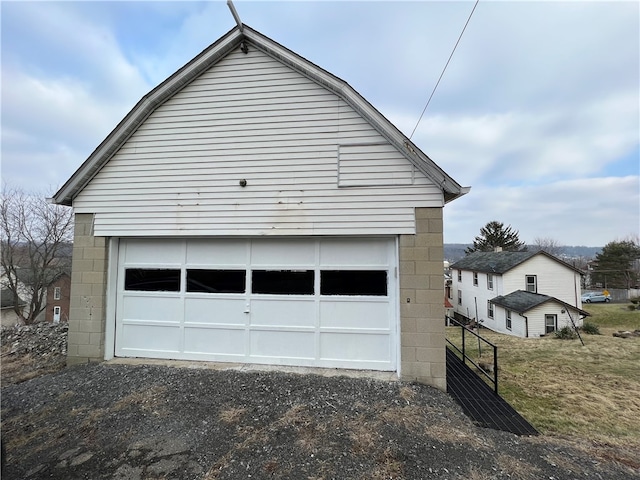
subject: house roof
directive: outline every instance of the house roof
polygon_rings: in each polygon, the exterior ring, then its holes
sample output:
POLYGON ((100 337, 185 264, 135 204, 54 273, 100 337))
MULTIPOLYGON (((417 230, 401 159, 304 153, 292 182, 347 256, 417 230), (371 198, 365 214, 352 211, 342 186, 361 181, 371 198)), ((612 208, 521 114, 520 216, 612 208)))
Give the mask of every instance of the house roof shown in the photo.
POLYGON ((535 252, 511 252, 507 251, 497 252, 476 252, 472 253, 450 266, 451 269, 466 270, 488 273, 503 274, 511 269, 537 255, 543 255, 583 275, 581 270, 571 265, 544 251, 540 250, 535 252))
POLYGON ((461 186, 447 174, 347 83, 244 24, 242 29, 235 27, 142 98, 52 198, 55 203, 71 206, 74 199, 147 118, 152 112, 200 75, 221 60, 233 50, 243 46, 257 49, 276 59, 339 96, 364 118, 421 172, 439 186, 447 202, 466 194, 470 188, 461 186))
POLYGON ((552 301, 563 305, 565 308, 574 310, 585 316, 590 316, 589 313, 554 297, 542 294, 519 290, 518 290, 503 296, 497 296, 489 301, 494 304, 516 312, 522 314, 544 303, 552 301))
POLYGON ((37 281, 42 281, 44 286, 49 286, 63 276, 71 276, 70 265, 65 265, 58 267, 53 267, 45 269, 46 270, 37 272, 38 277, 42 276, 36 280, 36 275, 32 269, 28 268, 20 268, 16 270, 16 276, 19 281, 24 284, 30 285, 37 281))
MULTIPOLYGON (((0 291, 0 308, 4 309, 7 308, 12 308, 14 305, 15 297, 14 293, 10 290, 5 288, 0 291)), ((18 297, 18 305, 25 305, 26 303, 25 301, 18 297)))

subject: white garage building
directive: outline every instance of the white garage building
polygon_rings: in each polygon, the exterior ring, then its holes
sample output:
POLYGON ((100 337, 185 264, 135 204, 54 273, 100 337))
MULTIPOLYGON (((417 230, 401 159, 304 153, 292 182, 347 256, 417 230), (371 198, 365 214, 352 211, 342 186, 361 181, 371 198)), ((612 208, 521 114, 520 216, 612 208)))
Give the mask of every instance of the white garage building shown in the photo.
POLYGON ((68 356, 69 364, 121 357, 138 357, 398 371, 399 376, 445 388, 445 357, 442 254, 442 210, 445 204, 469 191, 459 185, 355 91, 349 85, 247 26, 233 29, 143 98, 54 196, 54 202, 74 207, 76 219, 68 356))

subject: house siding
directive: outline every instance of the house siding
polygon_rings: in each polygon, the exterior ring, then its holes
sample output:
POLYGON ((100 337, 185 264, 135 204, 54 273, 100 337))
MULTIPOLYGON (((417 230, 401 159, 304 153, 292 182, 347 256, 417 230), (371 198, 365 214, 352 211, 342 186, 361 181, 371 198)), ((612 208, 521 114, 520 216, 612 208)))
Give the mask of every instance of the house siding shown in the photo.
MULTIPOLYGON (((483 326, 498 332, 513 335, 528 336, 524 317, 512 311, 512 330, 506 330, 506 315, 503 308, 494 305, 494 318, 489 318, 487 305, 489 300, 519 290, 526 290, 525 275, 535 275, 537 279, 537 292, 554 297, 578 308, 582 308, 580 297, 580 274, 565 265, 542 255, 536 255, 501 275, 494 274, 494 290, 487 289, 487 273, 478 272, 478 286, 473 284, 473 270, 462 270, 462 282, 458 282, 458 269, 453 269, 452 278, 452 300, 455 312, 471 319, 477 319, 483 326), (462 291, 462 305, 457 304, 458 290, 462 291)), ((544 314, 540 317, 539 311, 536 315, 526 312, 529 327, 528 337, 536 337, 545 333, 544 314)), ((561 314, 560 304, 554 303, 554 310, 546 313, 558 314, 558 329, 571 323, 567 314, 561 314)), ((578 311, 571 311, 575 322, 579 317, 578 311)))
MULTIPOLYGON (((557 316, 557 329, 559 330, 566 326, 573 327, 572 323, 566 308, 555 302, 548 302, 546 303, 534 308, 527 312, 527 316, 529 323, 529 336, 534 338, 546 335, 545 334, 545 315, 548 314, 557 316)), ((581 326, 583 322, 577 311, 572 311, 571 315, 576 326, 581 326)))
POLYGON ((47 287, 47 291, 45 312, 45 322, 54 322, 54 307, 60 307, 60 321, 65 322, 69 320, 70 288, 71 280, 68 274, 63 275, 47 287), (60 288, 60 298, 56 300, 54 296, 56 286, 60 288))
POLYGON ((155 110, 73 201, 77 214, 95 213, 94 229, 97 236, 274 235, 345 235, 415 234, 414 207, 443 207, 443 195, 440 188, 414 169, 410 162, 341 98, 255 48, 251 48, 247 55, 235 50, 155 110), (239 186, 242 179, 247 181, 246 187, 239 186))
POLYGON ((515 267, 504 274, 503 278, 504 292, 509 293, 518 290, 526 290, 525 279, 526 275, 536 275, 537 279, 537 293, 545 294, 552 296, 569 304, 582 308, 580 295, 581 289, 580 274, 572 270, 566 266, 543 255, 535 255, 525 262, 515 267))

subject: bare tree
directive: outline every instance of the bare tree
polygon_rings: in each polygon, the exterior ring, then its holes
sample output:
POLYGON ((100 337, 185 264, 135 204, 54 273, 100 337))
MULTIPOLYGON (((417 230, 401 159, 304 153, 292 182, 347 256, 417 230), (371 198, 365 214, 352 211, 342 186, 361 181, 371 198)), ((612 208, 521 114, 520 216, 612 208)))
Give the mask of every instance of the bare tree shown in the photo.
POLYGON ((70 208, 49 203, 44 195, 32 194, 20 189, 3 185, 0 203, 0 235, 2 251, 0 256, 1 278, 2 288, 10 291, 13 296, 13 308, 20 320, 26 324, 33 323, 45 307, 46 288, 59 274, 70 270, 70 249, 73 233, 73 216, 70 208))
POLYGON ((554 239, 549 237, 536 237, 534 240, 534 244, 533 249, 536 251, 544 251, 549 254, 557 257, 561 255, 564 251, 563 247, 554 239))

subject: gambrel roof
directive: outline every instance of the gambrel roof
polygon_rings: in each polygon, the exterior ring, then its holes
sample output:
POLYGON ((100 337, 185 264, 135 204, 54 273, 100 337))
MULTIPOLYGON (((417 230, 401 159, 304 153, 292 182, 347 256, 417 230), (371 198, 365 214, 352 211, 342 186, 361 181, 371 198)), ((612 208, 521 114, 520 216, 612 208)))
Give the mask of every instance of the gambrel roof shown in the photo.
POLYGON ((518 290, 507 295, 495 297, 489 301, 492 303, 517 313, 523 314, 532 309, 547 302, 553 301, 562 305, 566 308, 578 311, 582 316, 590 316, 589 313, 554 297, 542 294, 520 290, 518 290))
POLYGON ((510 252, 506 251, 498 252, 473 252, 457 262, 450 266, 451 269, 464 270, 487 273, 499 274, 503 274, 533 257, 537 255, 543 255, 583 275, 582 271, 571 265, 544 251, 540 250, 535 252, 510 252))
POLYGON ((470 188, 461 186, 447 174, 347 83, 244 24, 242 30, 235 27, 141 99, 134 107, 53 197, 55 204, 72 205, 74 199, 138 128, 156 109, 204 72, 238 48, 256 48, 310 79, 340 97, 364 118, 388 141, 443 192, 445 203, 467 193, 470 188))

